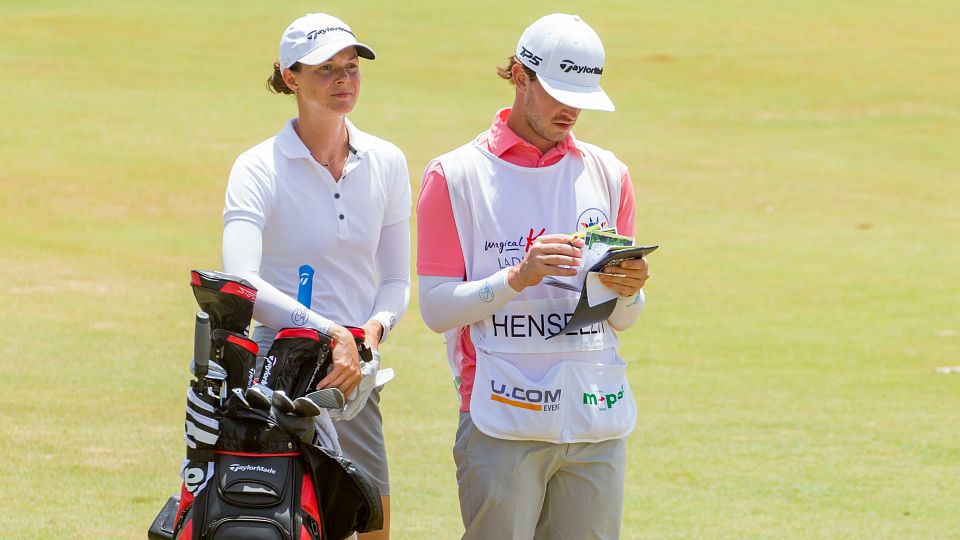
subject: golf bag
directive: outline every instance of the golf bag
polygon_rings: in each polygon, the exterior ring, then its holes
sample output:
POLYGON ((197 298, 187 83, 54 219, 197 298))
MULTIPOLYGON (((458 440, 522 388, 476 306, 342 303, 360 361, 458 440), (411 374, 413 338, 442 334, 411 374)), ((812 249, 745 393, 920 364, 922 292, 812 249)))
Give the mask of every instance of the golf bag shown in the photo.
POLYGON ((193 271, 190 279, 198 302, 209 315, 210 329, 202 335, 198 314, 198 336, 195 345, 194 372, 197 376, 188 393, 185 432, 187 455, 182 472, 183 482, 179 497, 170 497, 147 533, 150 539, 211 540, 234 538, 257 540, 341 540, 356 531, 365 532, 382 528, 383 515, 378 489, 361 470, 332 450, 314 444, 316 428, 313 417, 282 413, 273 407, 255 408, 244 397, 244 392, 259 378, 268 383, 267 391, 282 390, 292 398, 301 397, 323 377, 330 362, 330 342, 315 330, 282 329, 266 357, 274 359, 255 379, 257 346, 246 335, 257 291, 245 281, 219 272, 193 271))

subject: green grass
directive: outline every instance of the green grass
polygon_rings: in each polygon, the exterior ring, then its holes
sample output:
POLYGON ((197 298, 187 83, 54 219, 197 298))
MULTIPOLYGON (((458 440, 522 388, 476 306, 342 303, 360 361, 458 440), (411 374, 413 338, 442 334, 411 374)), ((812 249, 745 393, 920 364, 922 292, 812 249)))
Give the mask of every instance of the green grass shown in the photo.
MULTIPOLYGON (((799 2, 575 2, 400 3, 360 1, 337 7, 290 1, 277 8, 260 2, 0 2, 0 73, 0 157, 1 319, 4 323, 0 436, 0 538, 141 538, 164 499, 176 490, 193 300, 186 280, 190 267, 219 268, 220 215, 227 173, 237 153, 274 134, 295 109, 288 98, 268 95, 263 88, 283 25, 304 12, 326 8, 347 20, 380 57, 364 66, 363 97, 351 119, 406 151, 415 191, 426 162, 483 129, 513 94, 494 74, 527 23, 550 11, 578 12, 600 32, 609 55, 603 84, 619 108, 615 114, 584 113, 576 135, 611 149, 629 165, 638 195, 638 239, 663 245, 652 258, 647 311, 622 341, 639 407, 639 425, 630 440, 624 539, 956 538, 960 453, 956 430, 960 376, 934 375, 935 367, 960 364, 960 33, 960 9, 949 1, 799 2)), ((460 525, 451 452, 457 410, 439 338, 424 327, 415 302, 387 345, 385 358, 399 373, 383 397, 393 486, 393 538, 458 538, 460 525)))

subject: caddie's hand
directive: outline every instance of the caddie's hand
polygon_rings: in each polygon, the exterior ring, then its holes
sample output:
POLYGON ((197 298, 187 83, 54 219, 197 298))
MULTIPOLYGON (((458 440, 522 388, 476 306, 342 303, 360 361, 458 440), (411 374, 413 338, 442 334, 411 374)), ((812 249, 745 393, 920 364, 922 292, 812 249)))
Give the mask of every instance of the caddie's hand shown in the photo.
POLYGON ((328 332, 334 340, 334 346, 332 352, 332 365, 328 373, 317 385, 317 389, 336 387, 345 395, 349 395, 359 383, 361 379, 360 362, 357 348, 352 333, 341 325, 332 325, 328 332))
POLYGON ((623 297, 631 297, 637 294, 643 287, 650 276, 647 262, 645 258, 624 260, 618 265, 604 267, 603 272, 606 274, 619 274, 617 275, 605 275, 601 274, 598 276, 601 283, 616 292, 623 297))
POLYGON ((534 241, 523 260, 518 265, 511 267, 508 271, 508 283, 515 291, 521 291, 525 288, 539 284, 547 276, 564 276, 571 277, 576 275, 582 263, 582 255, 583 239, 564 234, 542 235, 534 241))

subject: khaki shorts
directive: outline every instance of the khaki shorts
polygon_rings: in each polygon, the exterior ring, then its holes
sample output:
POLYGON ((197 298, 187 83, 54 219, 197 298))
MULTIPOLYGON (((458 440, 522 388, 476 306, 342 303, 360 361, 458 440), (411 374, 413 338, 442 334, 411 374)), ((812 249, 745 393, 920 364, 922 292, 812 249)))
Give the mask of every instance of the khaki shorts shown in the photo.
POLYGON ((535 441, 516 441, 497 439, 486 435, 476 428, 469 413, 461 413, 454 451, 462 517, 466 529, 463 539, 536 540, 613 540, 619 538, 623 506, 626 453, 626 439, 617 439, 595 443, 578 443, 558 444, 535 441))
MULTIPOLYGON (((344 456, 371 477, 383 496, 389 496, 390 492, 389 478, 380 407, 380 391, 374 389, 363 409, 352 420, 335 422, 339 442, 344 456)), ((260 353, 264 355, 268 352, 277 331, 264 326, 256 326, 252 333, 252 339, 257 342, 260 353)), ((258 359, 258 371, 262 361, 262 355, 258 359)))

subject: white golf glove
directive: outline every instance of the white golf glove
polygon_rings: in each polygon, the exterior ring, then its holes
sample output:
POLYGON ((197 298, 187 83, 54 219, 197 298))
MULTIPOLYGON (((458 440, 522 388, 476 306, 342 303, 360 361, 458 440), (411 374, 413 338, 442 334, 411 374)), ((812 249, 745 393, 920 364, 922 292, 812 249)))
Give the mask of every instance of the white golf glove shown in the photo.
POLYGON ((345 406, 342 410, 334 410, 330 411, 330 415, 335 421, 351 420, 362 410, 372 391, 377 385, 376 380, 379 369, 380 361, 380 353, 376 350, 372 350, 372 361, 361 363, 361 368, 362 378, 359 384, 351 393, 347 398, 345 406))

